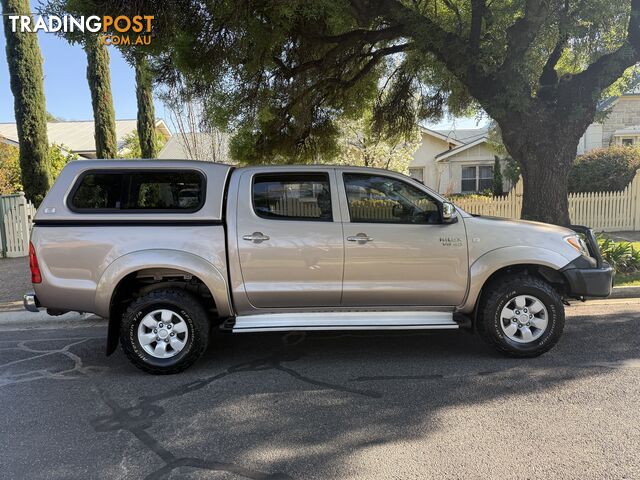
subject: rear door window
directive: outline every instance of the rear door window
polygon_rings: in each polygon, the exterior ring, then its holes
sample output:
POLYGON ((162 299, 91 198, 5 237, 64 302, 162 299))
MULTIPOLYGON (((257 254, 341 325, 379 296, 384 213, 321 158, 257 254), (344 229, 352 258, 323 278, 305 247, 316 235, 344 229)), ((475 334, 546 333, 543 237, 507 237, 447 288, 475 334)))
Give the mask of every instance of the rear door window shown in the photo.
POLYGON ((331 222, 333 218, 329 178, 326 173, 284 173, 282 174, 259 174, 254 177, 252 192, 254 211, 258 216, 269 219, 290 220, 323 221, 331 222))
POLYGON ((204 201, 205 182, 203 175, 195 171, 134 171, 130 172, 90 172, 83 175, 79 180, 71 195, 70 208, 75 211, 84 212, 142 211, 157 212, 194 212, 200 209, 204 201))

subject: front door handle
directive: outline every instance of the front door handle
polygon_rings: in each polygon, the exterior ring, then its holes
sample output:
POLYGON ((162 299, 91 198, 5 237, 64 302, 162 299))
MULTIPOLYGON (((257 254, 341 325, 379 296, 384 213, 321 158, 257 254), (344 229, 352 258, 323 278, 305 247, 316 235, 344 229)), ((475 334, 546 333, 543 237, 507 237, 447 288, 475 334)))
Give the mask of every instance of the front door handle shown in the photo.
POLYGON ((269 236, 265 235, 261 232, 255 232, 249 235, 243 235, 243 240, 247 241, 251 241, 255 243, 261 243, 261 242, 269 240, 270 238, 269 236))
POLYGON ((357 235, 353 236, 349 236, 347 237, 347 241, 353 242, 364 243, 370 242, 374 240, 373 238, 364 233, 358 233, 357 235))

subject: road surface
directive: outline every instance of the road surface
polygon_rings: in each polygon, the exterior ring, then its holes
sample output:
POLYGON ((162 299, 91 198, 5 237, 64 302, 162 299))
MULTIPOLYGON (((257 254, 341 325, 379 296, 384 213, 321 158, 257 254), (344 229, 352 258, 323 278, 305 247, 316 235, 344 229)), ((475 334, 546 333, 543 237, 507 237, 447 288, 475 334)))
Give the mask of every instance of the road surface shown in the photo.
POLYGON ((29 323, 0 321, 0 444, 2 448, 1 478, 60 479, 120 478, 295 479, 550 479, 640 479, 640 300, 618 300, 591 302, 570 307, 564 337, 553 351, 537 359, 517 360, 500 357, 473 335, 464 332, 267 335, 249 334, 218 336, 203 360, 183 374, 161 377, 146 375, 131 366, 120 351, 110 358, 103 356, 106 328, 104 321, 29 323))

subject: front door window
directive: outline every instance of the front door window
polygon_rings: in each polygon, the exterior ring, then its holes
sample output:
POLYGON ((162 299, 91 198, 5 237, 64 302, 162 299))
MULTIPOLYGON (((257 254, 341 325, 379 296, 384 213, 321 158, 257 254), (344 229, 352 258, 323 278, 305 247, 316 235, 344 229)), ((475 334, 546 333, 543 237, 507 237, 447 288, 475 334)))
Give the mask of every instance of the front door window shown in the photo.
POLYGON ((409 224, 429 224, 440 223, 441 219, 438 205, 434 200, 421 190, 410 184, 390 177, 366 174, 344 173, 344 180, 351 223, 386 223, 409 224))

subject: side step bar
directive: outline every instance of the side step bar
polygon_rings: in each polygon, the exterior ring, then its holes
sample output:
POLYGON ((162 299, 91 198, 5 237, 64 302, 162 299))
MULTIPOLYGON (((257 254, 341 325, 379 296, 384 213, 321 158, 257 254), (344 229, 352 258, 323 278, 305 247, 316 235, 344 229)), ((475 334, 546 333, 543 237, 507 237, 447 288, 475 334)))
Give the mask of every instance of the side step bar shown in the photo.
POLYGON ((249 315, 236 317, 232 330, 235 333, 244 332, 333 330, 399 330, 422 329, 459 329, 459 324, 453 320, 452 312, 406 311, 385 312, 375 311, 359 311, 357 312, 307 312, 249 315))

